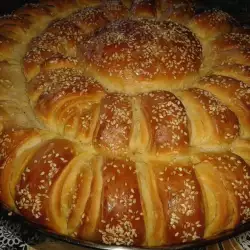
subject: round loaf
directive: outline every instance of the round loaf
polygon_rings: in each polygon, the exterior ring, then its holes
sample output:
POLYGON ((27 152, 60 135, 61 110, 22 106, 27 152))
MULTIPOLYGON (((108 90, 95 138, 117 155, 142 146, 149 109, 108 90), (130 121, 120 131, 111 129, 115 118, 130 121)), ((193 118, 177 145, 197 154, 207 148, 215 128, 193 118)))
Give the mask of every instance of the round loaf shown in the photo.
POLYGON ((30 221, 40 224, 57 233, 76 239, 112 245, 142 246, 147 247, 177 245, 218 236, 225 231, 234 229, 250 221, 250 35, 249 30, 239 25, 230 15, 219 10, 210 10, 196 14, 196 2, 183 0, 42 0, 37 4, 26 5, 9 15, 0 18, 0 201, 10 209, 20 214, 30 221))

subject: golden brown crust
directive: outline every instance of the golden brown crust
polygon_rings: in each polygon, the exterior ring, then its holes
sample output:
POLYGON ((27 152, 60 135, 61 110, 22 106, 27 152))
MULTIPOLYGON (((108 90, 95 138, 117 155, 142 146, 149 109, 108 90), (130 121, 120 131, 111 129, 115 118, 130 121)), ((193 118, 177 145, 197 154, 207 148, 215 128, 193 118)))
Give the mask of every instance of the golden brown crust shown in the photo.
POLYGON ((63 170, 74 157, 76 153, 75 148, 72 143, 64 139, 53 139, 48 141, 37 150, 26 166, 24 171, 20 177, 19 183, 16 187, 15 203, 20 212, 28 218, 44 225, 48 225, 56 231, 63 231, 63 228, 60 228, 60 225, 53 224, 53 214, 50 210, 56 209, 50 204, 54 201, 50 197, 52 190, 56 187, 58 178, 63 170))
POLYGON ((131 10, 130 10, 133 17, 151 18, 156 17, 157 13, 156 5, 154 0, 134 0, 131 7, 131 10))
POLYGON ((102 8, 94 7, 88 7, 83 9, 82 9, 74 13, 68 17, 68 21, 69 21, 81 29, 85 36, 86 35, 92 34, 94 32, 98 29, 104 27, 109 21, 106 16, 102 8))
POLYGON ((67 229, 69 234, 75 234, 79 227, 84 214, 85 207, 90 196, 91 192, 91 185, 93 181, 93 174, 92 167, 94 160, 92 157, 84 153, 74 158, 68 166, 64 174, 65 178, 61 191, 61 198, 59 195, 61 207, 60 212, 67 218, 67 229))
POLYGON ((220 75, 222 75, 234 78, 238 80, 242 81, 247 84, 250 85, 250 66, 246 65, 239 64, 225 63, 221 64, 223 65, 216 66, 213 70, 214 73, 220 75))
POLYGON ((238 64, 249 65, 250 63, 250 48, 246 47, 247 48, 231 48, 227 50, 219 51, 217 55, 217 59, 216 63, 221 64, 238 64))
POLYGON ((30 38, 33 34, 30 32, 28 32, 31 25, 31 23, 23 18, 19 16, 15 15, 7 15, 9 16, 4 16, 0 18, 0 30, 1 34, 9 38, 13 39, 22 43, 25 43, 29 37, 30 38))
POLYGON ((170 0, 172 1, 164 0, 158 0, 156 1, 157 11, 157 17, 161 20, 171 20, 175 22, 179 23, 185 26, 187 26, 190 20, 194 15, 195 13, 194 8, 194 4, 192 0, 170 0))
POLYGON ((111 154, 128 154, 132 127, 132 107, 130 99, 128 96, 119 94, 107 94, 102 100, 100 106, 100 113, 98 122, 96 128, 95 134, 93 140, 94 146, 100 151, 104 153, 111 154))
MULTIPOLYGON (((190 0, 173 0, 168 2, 170 2, 170 6, 166 10, 165 8, 162 16, 163 18, 165 14, 165 19, 169 14, 169 19, 178 23, 180 23, 186 26, 195 13, 194 8, 194 1, 190 0)), ((160 0, 166 6, 168 6, 166 3, 167 2, 169 1, 160 0)))
POLYGON ((13 65, 13 64, 6 61, 1 61, 0 64, 0 100, 3 101, 9 101, 13 102, 19 100, 17 101, 23 102, 25 98, 24 99, 25 93, 25 88, 24 90, 25 85, 24 81, 25 79, 18 65, 13 65), (20 95, 22 92, 22 96, 20 95))
POLYGON ((58 16, 58 17, 62 17, 66 16, 74 11, 78 8, 77 1, 75 0, 40 0, 40 4, 41 3, 50 7, 54 14, 58 16))
POLYGON ((127 245, 142 245, 145 241, 145 227, 143 215, 142 205, 138 183, 135 164, 128 159, 119 160, 111 159, 106 159, 103 164, 103 180, 102 203, 102 212, 96 229, 97 231, 97 238, 106 244, 127 245))
POLYGON ((18 65, 6 61, 2 61, 0 64, 0 131, 4 125, 5 128, 12 127, 21 127, 25 128, 29 127, 39 127, 39 122, 35 119, 33 111, 29 104, 28 99, 26 94, 25 83, 25 79, 18 65))
POLYGON ((196 76, 201 64, 201 59, 202 53, 199 41, 196 38, 189 30, 172 22, 162 22, 144 19, 145 20, 121 20, 114 22, 107 26, 80 46, 79 55, 88 71, 96 78, 104 83, 111 90, 115 90, 133 93, 141 91, 141 89, 153 89, 157 88, 174 89, 181 87, 184 80, 189 80, 192 84, 192 78, 196 76), (157 40, 153 39, 157 36, 157 40))
POLYGON ((59 55, 57 56, 51 56, 49 59, 45 60, 43 64, 41 64, 41 71, 45 72, 64 68, 66 69, 79 70, 79 72, 83 70, 84 69, 81 69, 79 65, 79 61, 76 58, 67 56, 59 55))
POLYGON ((235 140, 233 144, 232 145, 231 150, 234 154, 238 155, 242 158, 250 165, 250 153, 249 155, 250 147, 250 140, 248 139, 244 139, 238 138, 240 139, 235 140))
POLYGON ((77 27, 72 23, 66 20, 62 19, 58 21, 56 21, 49 26, 44 33, 43 33, 39 36, 33 39, 29 46, 30 47, 49 49, 56 52, 60 52, 67 55, 75 55, 76 45, 77 42, 79 42, 83 39, 82 34, 82 33, 78 27, 77 27))
POLYGON ((239 135, 239 124, 237 116, 218 99, 209 92, 201 89, 196 88, 192 88, 185 91, 181 91, 177 94, 182 100, 187 112, 191 127, 191 135, 190 142, 192 146, 205 147, 211 148, 212 147, 221 147, 230 145, 235 138, 239 135))
POLYGON ((28 21, 34 26, 39 30, 44 28, 46 24, 54 18, 55 18, 49 6, 41 4, 27 4, 22 7, 14 11, 13 14, 17 15, 17 16, 22 18, 28 21))
POLYGON ((193 18, 189 24, 189 26, 193 32, 201 38, 204 39, 213 39, 218 36, 225 33, 229 33, 233 28, 233 23, 234 21, 232 17, 227 13, 220 10, 210 10, 197 15, 193 18))
POLYGON ((121 0, 124 6, 126 6, 129 10, 132 4, 132 0, 121 0))
POLYGON ((85 240, 114 245, 127 245, 148 247, 180 244, 218 235, 250 220, 250 167, 250 86, 250 55, 249 30, 241 27, 227 14, 221 11, 207 11, 195 16, 193 0, 43 0, 38 4, 29 4, 8 16, 0 17, 0 201, 25 217, 58 233, 85 240))
MULTIPOLYGON (((71 77, 70 79, 72 80, 73 76, 82 77, 80 76, 84 77, 81 71, 76 69, 66 68, 66 71, 68 71, 68 77, 65 77, 63 74, 59 74, 62 73, 65 69, 63 68, 58 68, 60 69, 50 70, 47 73, 46 71, 39 74, 29 83, 28 87, 28 91, 31 102, 32 102, 34 106, 41 95, 49 88, 51 88, 51 82, 53 79, 54 85, 54 90, 57 84, 58 86, 64 78, 65 86, 68 82, 69 86, 71 84, 68 78, 69 77, 71 77)), ((58 90, 60 90, 59 87, 58 90)))
POLYGON ((216 49, 223 51, 233 49, 249 48, 250 46, 250 42, 249 37, 250 39, 250 34, 239 33, 235 33, 231 32, 233 33, 227 33, 224 35, 220 36, 214 41, 214 45, 216 49))
POLYGON ((123 4, 121 0, 115 0, 117 1, 111 0, 106 0, 108 1, 104 1, 101 7, 105 15, 108 19, 110 21, 112 21, 126 18, 127 16, 128 18, 128 10, 126 6, 124 5, 123 4))
POLYGON ((17 42, 10 38, 8 38, 0 34, 0 60, 3 61, 18 61, 19 59, 23 54, 23 47, 17 42))
POLYGON ((76 0, 77 4, 82 7, 93 7, 101 5, 102 1, 100 0, 76 0))
POLYGON ((209 237, 217 234, 227 229, 228 224, 232 221, 233 223, 232 227, 239 222, 238 210, 238 205, 234 196, 229 196, 226 188, 223 184, 222 178, 219 173, 214 170, 214 165, 209 162, 211 161, 206 161, 198 164, 195 167, 196 174, 201 186, 202 191, 202 195, 205 209, 205 232, 204 237, 209 237))
POLYGON ((26 128, 36 126, 36 123, 33 123, 32 114, 27 111, 31 111, 30 110, 24 107, 20 107, 20 103, 16 102, 17 101, 4 100, 0 101, 0 131, 4 128, 17 127, 26 128))
POLYGON ((59 176, 50 193, 50 206, 51 208, 49 212, 50 214, 50 224, 57 225, 61 233, 68 234, 72 234, 79 225, 83 214, 86 202, 89 197, 92 178, 92 172, 90 167, 91 161, 91 157, 81 154, 70 161, 59 176))
POLYGON ((15 128, 9 128, 9 129, 1 131, 1 163, 2 163, 8 158, 10 153, 14 150, 28 137, 33 133, 33 130, 18 130, 20 129, 16 130, 15 128))
POLYGON ((201 156, 202 162, 196 165, 195 167, 200 183, 203 187, 205 195, 203 197, 210 200, 206 200, 206 225, 205 236, 207 237, 218 233, 226 229, 234 228, 240 222, 245 223, 249 218, 249 211, 248 207, 249 199, 248 200, 249 192, 249 167, 243 159, 231 153, 223 153, 221 154, 209 154, 201 156))
POLYGON ((96 240, 97 234, 96 228, 98 224, 101 211, 101 205, 103 197, 102 194, 103 188, 103 173, 102 175, 103 167, 103 158, 99 156, 100 157, 95 157, 95 159, 93 159, 92 167, 91 169, 93 173, 93 179, 91 185, 91 194, 86 204, 84 212, 82 216, 78 230, 74 233, 78 238, 86 240, 96 240))
MULTIPOLYGON (((0 140, 0 145, 1 149, 0 154, 0 166, 1 164, 0 172, 1 172, 0 176, 1 180, 0 189, 0 193, 1 201, 11 208, 16 210, 15 203, 15 198, 11 189, 11 183, 14 175, 18 175, 18 168, 22 169, 24 167, 23 164, 27 155, 20 157, 18 157, 20 149, 18 148, 31 138, 37 134, 37 132, 33 130, 29 130, 25 129, 19 130, 12 128, 8 128, 10 129, 5 129, 1 131, 0 140), (17 165, 16 159, 19 163, 17 165)), ((14 183, 14 187, 15 185, 18 183, 14 183)))
MULTIPOLYGON (((141 95, 141 108, 144 114, 146 121, 149 138, 147 143, 145 147, 149 154, 156 155, 166 154, 170 153, 179 152, 188 148, 189 142, 189 134, 187 120, 187 116, 184 107, 178 98, 169 92, 163 91, 155 91, 147 93, 141 95)), ((146 132, 142 131, 143 135, 146 132)))
MULTIPOLYGON (((81 136, 82 139, 89 134, 91 127, 95 127, 93 121, 83 124, 82 117, 90 110, 92 105, 98 102, 105 93, 102 87, 92 78, 84 76, 81 71, 73 68, 60 68, 48 69, 48 71, 41 72, 38 76, 31 81, 29 85, 29 92, 32 103, 37 113, 46 125, 56 131, 60 131, 62 134, 66 134, 71 137, 81 136), (81 127, 85 125, 85 129, 81 127)), ((89 112, 90 117, 93 115, 89 112)))
POLYGON ((146 245, 155 246, 160 246, 166 243, 165 225, 164 216, 164 211, 162 205, 157 188, 156 178, 155 178, 153 170, 148 164, 148 162, 138 160, 136 166, 139 188, 140 186, 140 193, 142 198, 143 212, 144 219, 145 223, 146 235, 146 245))
POLYGON ((41 64, 42 64, 47 60, 53 57, 72 56, 76 56, 76 47, 77 43, 83 40, 83 34, 81 30, 72 22, 67 20, 62 19, 53 23, 39 36, 33 39, 30 44, 27 52, 24 57, 23 62, 24 74, 29 82, 33 77, 39 73, 41 64))
POLYGON ((178 162, 170 163, 152 162, 151 165, 155 175, 157 186, 164 212, 164 219, 166 239, 166 243, 170 244, 193 241, 203 237, 205 226, 203 204, 201 190, 193 169, 191 165, 186 165, 178 162))
POLYGON ((238 118, 240 125, 240 135, 243 137, 249 137, 250 133, 249 125, 250 121, 249 105, 250 91, 248 85, 244 83, 233 78, 217 75, 212 75, 202 78, 200 81, 200 88, 204 89, 210 92, 218 98, 234 112, 238 118))
POLYGON ((50 50, 49 49, 39 48, 36 48, 29 50, 26 54, 23 59, 23 71, 27 81, 29 81, 33 78, 40 72, 40 68, 41 64, 45 62, 48 59, 52 57, 57 57, 61 56, 61 54, 50 50))

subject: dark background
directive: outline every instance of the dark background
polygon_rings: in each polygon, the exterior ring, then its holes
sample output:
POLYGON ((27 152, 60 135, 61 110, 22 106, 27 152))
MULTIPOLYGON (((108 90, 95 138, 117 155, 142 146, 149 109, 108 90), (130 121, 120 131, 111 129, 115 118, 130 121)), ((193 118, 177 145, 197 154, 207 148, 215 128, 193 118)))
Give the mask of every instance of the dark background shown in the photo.
MULTIPOLYGON (((205 8, 206 5, 209 8, 219 8, 229 13, 233 16, 237 18, 237 20, 238 20, 243 23, 250 24, 250 0, 199 0, 200 4, 200 11, 205 8)), ((21 6, 26 3, 32 2, 34 3, 39 1, 37 0, 0 0, 1 1, 0 6, 0 15, 11 13, 11 11, 21 6)))
POLYGON ((6 14, 12 13, 10 12, 15 9, 16 9, 21 6, 25 4, 26 3, 35 3, 39 1, 37 0, 38 1, 34 0, 33 1, 31 0, 0 0, 1 4, 0 2, 0 13, 1 15, 6 14))

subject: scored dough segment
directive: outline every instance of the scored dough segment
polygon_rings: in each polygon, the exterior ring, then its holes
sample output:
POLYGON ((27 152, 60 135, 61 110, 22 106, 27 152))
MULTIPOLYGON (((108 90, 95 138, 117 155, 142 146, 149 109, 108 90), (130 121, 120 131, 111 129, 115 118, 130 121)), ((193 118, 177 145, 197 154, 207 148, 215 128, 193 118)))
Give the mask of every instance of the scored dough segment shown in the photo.
POLYGON ((229 14, 216 10, 195 14, 195 1, 176 0, 42 0, 37 4, 28 4, 6 16, 0 17, 0 201, 10 209, 30 220, 58 233, 77 239, 113 245, 144 246, 150 247, 182 244, 216 236, 250 221, 250 30, 240 26, 229 14))

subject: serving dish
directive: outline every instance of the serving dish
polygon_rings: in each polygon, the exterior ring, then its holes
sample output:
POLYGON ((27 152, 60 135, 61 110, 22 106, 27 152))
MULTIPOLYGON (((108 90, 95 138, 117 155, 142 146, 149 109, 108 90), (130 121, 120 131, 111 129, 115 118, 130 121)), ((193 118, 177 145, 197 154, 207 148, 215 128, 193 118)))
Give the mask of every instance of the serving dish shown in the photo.
MULTIPOLYGON (((171 246, 151 247, 132 247, 108 245, 104 244, 100 244, 88 241, 74 239, 70 237, 64 235, 60 235, 38 224, 30 222, 24 217, 19 214, 14 213, 5 206, 1 204, 0 211, 4 212, 10 221, 15 222, 15 224, 20 224, 24 227, 26 231, 32 233, 36 232, 40 234, 35 236, 35 241, 27 242, 36 249, 36 245, 38 246, 48 239, 52 242, 56 241, 63 243, 61 244, 67 243, 67 248, 70 244, 80 249, 110 250, 151 250, 149 249, 176 250, 186 249, 193 250, 205 250, 209 246, 220 243, 227 240, 237 236, 249 230, 250 230, 250 222, 245 224, 241 225, 234 230, 230 230, 214 237, 204 240, 199 240, 195 242, 171 246)), ((248 248, 243 248, 243 250, 248 250, 248 248)))

